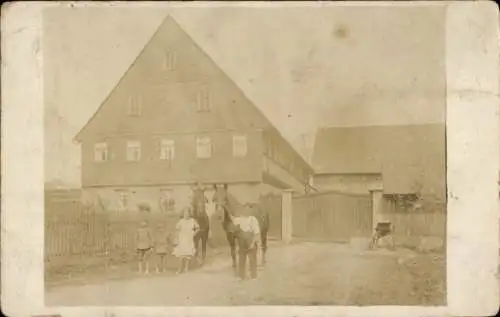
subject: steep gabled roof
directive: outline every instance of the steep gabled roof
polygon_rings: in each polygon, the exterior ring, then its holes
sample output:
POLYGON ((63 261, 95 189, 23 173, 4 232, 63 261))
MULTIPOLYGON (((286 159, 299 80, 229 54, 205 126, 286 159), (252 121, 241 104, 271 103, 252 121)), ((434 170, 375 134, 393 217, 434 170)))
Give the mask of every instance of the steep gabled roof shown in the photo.
MULTIPOLYGON (((164 20, 110 93, 87 123, 73 139, 79 143, 87 132, 96 130, 102 134, 108 134, 125 130, 129 132, 140 131, 150 131, 154 133, 177 132, 192 132, 193 126, 202 127, 206 130, 215 129, 229 129, 244 126, 255 128, 272 129, 294 151, 304 164, 311 167, 288 141, 251 100, 246 96, 242 90, 180 26, 169 14, 164 20), (196 116, 182 108, 165 106, 154 109, 165 114, 151 117, 146 120, 135 119, 133 125, 119 124, 114 126, 104 119, 106 110, 115 111, 124 106, 124 100, 131 90, 145 90, 155 86, 160 94, 168 89, 176 89, 177 84, 183 84, 189 81, 188 72, 194 72, 203 80, 210 82, 205 73, 213 73, 221 81, 221 85, 229 86, 237 100, 230 105, 224 105, 223 111, 217 111, 216 120, 205 120, 193 122, 196 116), (195 66, 186 72, 174 72, 172 77, 167 78, 160 74, 163 53, 174 47, 195 61, 189 66, 195 66), (100 115, 104 118, 99 120, 100 115)), ((151 94, 151 98, 155 98, 156 92, 151 94)), ((158 98, 156 102, 150 101, 150 103, 158 104, 158 98)))
MULTIPOLYGON (((118 127, 108 127, 102 124, 94 124, 107 106, 113 104, 118 107, 123 105, 123 95, 127 95, 131 90, 152 89, 153 85, 159 92, 155 94, 162 94, 161 87, 174 86, 179 83, 189 81, 188 75, 189 71, 200 73, 201 80, 207 80, 202 73, 209 68, 208 72, 215 72, 224 83, 231 86, 242 102, 233 107, 227 107, 218 114, 219 122, 212 122, 212 125, 217 125, 221 128, 244 123, 253 127, 271 127, 271 123, 263 113, 249 100, 238 86, 227 75, 192 39, 171 16, 167 16, 148 42, 95 113, 87 123, 75 137, 75 141, 80 142, 84 134, 89 130, 98 130, 103 133, 113 132, 118 127), (193 70, 174 72, 171 78, 163 78, 161 74, 162 53, 174 46, 190 57, 196 54, 195 59, 201 61, 194 67, 202 65, 203 70, 193 70)), ((180 127, 180 121, 189 120, 189 114, 173 107, 169 110, 167 106, 157 111, 171 111, 165 121, 165 117, 149 118, 145 123, 135 119, 133 128, 139 130, 147 129, 155 132, 176 131, 187 126, 186 122, 180 127)), ((206 126, 208 130, 214 126, 206 126)))
POLYGON ((315 142, 312 164, 318 174, 382 173, 384 190, 389 193, 412 193, 417 182, 425 189, 442 195, 446 188, 446 155, 445 124, 421 124, 419 125, 376 126, 340 127, 334 127, 322 128, 317 131, 315 142))

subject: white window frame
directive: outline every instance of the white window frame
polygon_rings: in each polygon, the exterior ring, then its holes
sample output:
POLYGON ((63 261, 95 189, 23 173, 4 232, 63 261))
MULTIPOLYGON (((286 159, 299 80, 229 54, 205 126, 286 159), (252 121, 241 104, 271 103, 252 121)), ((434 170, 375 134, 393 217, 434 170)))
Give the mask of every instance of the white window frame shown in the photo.
POLYGON ((130 194, 128 190, 116 190, 116 192, 118 195, 118 200, 119 210, 124 211, 126 211, 128 208, 130 204, 130 194))
POLYGON ((163 188, 161 189, 160 190, 160 199, 159 204, 160 202, 160 210, 163 212, 171 213, 175 213, 175 207, 176 201, 174 197, 174 193, 173 189, 169 188, 163 188), (168 206, 171 200, 173 200, 173 205, 172 209, 168 208, 171 206, 168 206), (167 208, 165 211, 164 205, 164 201, 166 200, 167 202, 167 208))
POLYGON ((163 63, 163 69, 166 70, 173 70, 176 68, 177 58, 177 53, 175 50, 171 49, 168 49, 164 56, 163 63))
POLYGON ((126 144, 126 160, 130 162, 137 162, 141 160, 141 145, 140 141, 136 141, 129 140, 126 144))
POLYGON ((237 134, 233 135, 233 157, 244 157, 247 155, 248 151, 248 145, 247 136, 245 135, 240 134, 237 134))
POLYGON ((94 161, 97 162, 104 162, 108 161, 109 157, 108 152, 108 146, 106 142, 101 142, 99 143, 95 143, 94 146, 94 161))
POLYGON ((171 139, 161 139, 160 142, 160 159, 163 160, 173 160, 175 157, 175 141, 171 139))
POLYGON ((200 112, 209 112, 211 109, 211 92, 209 87, 208 86, 204 86, 199 89, 197 96, 197 111, 200 112))
POLYGON ((197 158, 202 159, 207 159, 212 157, 213 148, 212 147, 212 141, 210 137, 208 136, 200 136, 196 138, 196 154, 197 158))
POLYGON ((135 95, 131 95, 129 96, 128 105, 128 116, 131 117, 140 117, 142 114, 142 100, 141 96, 135 95))

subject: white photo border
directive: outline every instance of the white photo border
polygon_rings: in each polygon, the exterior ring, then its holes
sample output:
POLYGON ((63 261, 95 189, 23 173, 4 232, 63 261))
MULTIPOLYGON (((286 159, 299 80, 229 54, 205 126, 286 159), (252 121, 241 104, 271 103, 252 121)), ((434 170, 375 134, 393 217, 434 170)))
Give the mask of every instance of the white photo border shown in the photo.
POLYGON ((335 3, 277 2, 239 2, 235 3, 219 2, 164 3, 152 2, 131 3, 121 2, 100 3, 84 2, 75 3, 21 2, 7 3, 2 6, 2 172, 1 298, 3 313, 14 316, 56 314, 63 316, 95 316, 113 312, 115 316, 264 316, 318 316, 469 316, 492 315, 499 308, 499 295, 497 275, 499 243, 499 191, 498 187, 499 155, 499 83, 498 8, 493 1, 453 2, 343 2, 335 3), (93 6, 137 7, 161 6, 249 6, 270 7, 293 6, 405 6, 447 5, 446 63, 447 79, 447 173, 448 199, 447 246, 447 307, 374 306, 368 307, 333 306, 313 307, 302 306, 224 307, 45 307, 44 300, 43 264, 44 218, 43 206, 44 162, 43 149, 44 139, 43 84, 42 9, 48 6, 93 6))

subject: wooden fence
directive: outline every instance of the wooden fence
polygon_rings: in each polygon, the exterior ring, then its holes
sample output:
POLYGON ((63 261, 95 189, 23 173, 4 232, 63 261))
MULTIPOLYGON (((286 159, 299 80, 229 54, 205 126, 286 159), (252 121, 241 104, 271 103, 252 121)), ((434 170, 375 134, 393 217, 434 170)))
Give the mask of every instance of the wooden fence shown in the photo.
POLYGON ((407 214, 395 213, 384 214, 384 219, 391 221, 394 226, 395 235, 400 236, 427 236, 444 237, 446 234, 446 214, 442 213, 409 213, 407 214))
POLYGON ((296 238, 310 240, 323 240, 343 242, 349 241, 353 237, 369 237, 372 233, 372 207, 370 195, 362 195, 333 192, 326 192, 293 198, 293 209, 292 213, 293 231, 293 236, 296 238))
MULTIPOLYGON (((136 258, 135 245, 135 234, 140 222, 144 220, 148 222, 154 233, 159 224, 163 224, 169 232, 173 232, 175 225, 179 219, 179 215, 168 213, 131 212, 101 210, 95 207, 87 207, 76 201, 64 200, 66 201, 47 201, 45 208, 45 262, 48 269, 74 265, 86 265, 86 263, 100 263, 129 262, 136 258)), ((212 228, 212 246, 226 244, 225 235, 220 225, 214 221, 212 228)))
POLYGON ((420 211, 416 211, 410 206, 407 207, 399 205, 392 201, 388 200, 384 200, 383 207, 383 218, 392 222, 394 226, 395 234, 401 236, 427 236, 444 237, 446 234, 446 204, 428 204, 420 211))

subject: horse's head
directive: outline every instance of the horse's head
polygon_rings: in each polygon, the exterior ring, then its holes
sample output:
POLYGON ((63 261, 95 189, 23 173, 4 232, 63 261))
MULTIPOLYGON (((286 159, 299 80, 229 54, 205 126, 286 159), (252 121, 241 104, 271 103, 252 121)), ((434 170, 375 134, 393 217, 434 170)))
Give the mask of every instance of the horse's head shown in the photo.
POLYGON ((215 214, 220 221, 223 221, 224 217, 224 213, 226 208, 229 208, 227 198, 227 192, 221 186, 217 186, 215 183, 213 186, 214 193, 212 198, 215 205, 215 214))

